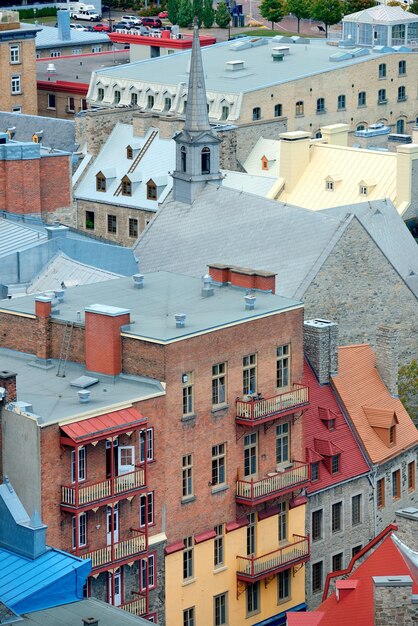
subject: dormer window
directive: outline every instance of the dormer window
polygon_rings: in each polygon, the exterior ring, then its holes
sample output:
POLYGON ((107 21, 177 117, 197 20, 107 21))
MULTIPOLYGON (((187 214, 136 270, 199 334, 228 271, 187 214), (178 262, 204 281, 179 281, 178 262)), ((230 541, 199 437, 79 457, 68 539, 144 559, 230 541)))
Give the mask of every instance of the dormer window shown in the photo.
POLYGON ((147 109, 152 109, 154 106, 154 96, 152 95, 148 95, 147 98, 147 109))
POLYGON ((157 187, 153 180, 151 178, 147 183, 147 199, 152 200, 157 200, 157 187))
POLYGON ((123 196, 132 196, 132 183, 128 176, 124 176, 122 180, 122 185, 121 192, 123 196))
POLYGON ((104 175, 100 172, 96 175, 96 190, 101 192, 105 192, 106 190, 106 179, 104 175))
POLYGON ((326 183, 326 190, 332 192, 334 189, 334 182, 330 180, 327 180, 326 183))
POLYGON ((340 472, 340 454, 337 454, 331 457, 331 474, 336 474, 340 472))
POLYGON ((120 103, 121 97, 121 92, 119 90, 115 90, 114 93, 114 104, 116 105, 120 103))
POLYGON ((133 150, 131 146, 127 146, 126 150, 126 154, 127 158, 128 159, 132 160, 133 158, 133 150))
POLYGON ((368 190, 367 186, 362 186, 361 184, 360 189, 360 195, 367 196, 368 194, 368 190))
POLYGON ((391 446, 395 445, 396 441, 396 426, 394 425, 390 427, 389 432, 389 445, 391 446))
POLYGON ((335 430, 335 419, 331 419, 327 421, 328 429, 331 432, 335 430))
POLYGON ((388 448, 390 448, 396 445, 396 427, 399 422, 395 411, 388 409, 376 407, 363 407, 363 410, 370 425, 375 433, 388 448))
POLYGON ((319 480, 319 463, 318 461, 311 463, 311 481, 314 482, 319 480))
POLYGON ((261 159, 261 168, 263 171, 267 171, 268 169, 268 160, 266 156, 263 156, 261 159))

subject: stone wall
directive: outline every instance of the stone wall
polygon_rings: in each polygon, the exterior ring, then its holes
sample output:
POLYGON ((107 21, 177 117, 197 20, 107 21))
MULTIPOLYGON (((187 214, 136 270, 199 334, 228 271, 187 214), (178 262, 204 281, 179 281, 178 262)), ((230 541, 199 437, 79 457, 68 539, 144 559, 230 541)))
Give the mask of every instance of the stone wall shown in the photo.
POLYGON ((119 123, 132 123, 134 109, 106 109, 98 111, 88 111, 75 117, 76 125, 76 142, 82 149, 86 144, 87 152, 96 156, 116 124, 119 123))
POLYGON ((397 523, 396 511, 405 507, 413 507, 418 508, 418 494, 416 488, 410 491, 408 489, 408 463, 415 461, 415 484, 417 484, 417 476, 416 476, 418 457, 418 446, 405 452, 390 460, 380 466, 376 477, 376 481, 384 477, 385 483, 385 506, 376 510, 376 535, 392 523, 397 523), (400 484, 400 497, 393 498, 392 491, 393 472, 399 469, 401 477, 400 484))
POLYGON ((374 580, 374 582, 375 626, 415 626, 418 622, 418 603, 412 599, 412 579, 408 577, 410 582, 400 580, 397 582, 393 578, 389 579, 385 582, 374 580))

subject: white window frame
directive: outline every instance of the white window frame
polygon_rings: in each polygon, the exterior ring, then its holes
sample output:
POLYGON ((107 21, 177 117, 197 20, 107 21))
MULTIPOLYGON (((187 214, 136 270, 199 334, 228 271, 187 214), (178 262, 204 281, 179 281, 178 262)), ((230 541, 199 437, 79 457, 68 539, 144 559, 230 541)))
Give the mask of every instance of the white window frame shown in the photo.
POLYGON ((21 75, 12 75, 11 78, 11 94, 14 95, 18 95, 22 93, 21 75))
POLYGON ((147 461, 150 462, 154 460, 154 432, 153 428, 148 428, 140 431, 140 455, 139 462, 144 464, 145 460, 145 438, 146 436, 147 448, 147 461))
POLYGON ((20 58, 20 44, 11 44, 9 50, 9 54, 10 64, 15 65, 15 64, 19 64, 21 63, 20 58))
POLYGON ((140 494, 139 515, 140 527, 143 528, 145 527, 147 522, 149 526, 154 524, 154 492, 149 492, 146 494, 140 494), (148 516, 146 520, 146 515, 148 516))
POLYGON ((94 53, 98 53, 102 52, 102 46, 100 45, 94 45, 93 47, 92 45, 91 52, 94 53))
POLYGON ((52 58, 56 58, 61 57, 61 51, 59 50, 51 50, 50 53, 50 57, 52 58))
POLYGON ((78 460, 77 464, 78 478, 78 482, 82 482, 86 480, 87 471, 86 470, 86 462, 87 452, 85 446, 82 446, 77 449, 73 448, 71 451, 71 481, 73 485, 76 481, 76 449, 77 451, 78 460))
POLYGON ((78 516, 79 543, 78 547, 83 547, 87 545, 87 516, 86 511, 77 515, 73 515, 72 520, 72 548, 76 550, 76 521, 78 516))

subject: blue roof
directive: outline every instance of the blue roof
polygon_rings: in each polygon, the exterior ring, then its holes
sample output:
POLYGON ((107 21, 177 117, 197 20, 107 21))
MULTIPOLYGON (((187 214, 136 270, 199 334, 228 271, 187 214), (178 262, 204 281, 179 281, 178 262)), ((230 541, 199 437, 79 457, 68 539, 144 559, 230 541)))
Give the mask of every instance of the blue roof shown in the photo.
POLYGON ((81 559, 58 550, 50 548, 43 554, 35 559, 30 559, 4 548, 0 548, 0 600, 8 607, 18 613, 25 613, 52 607, 77 601, 83 597, 83 585, 91 569, 91 561, 81 559))
POLYGON ((99 32, 79 31, 75 29, 70 29, 70 39, 62 39, 60 36, 60 30, 56 27, 46 26, 42 26, 42 30, 36 34, 36 48, 38 49, 54 47, 73 46, 83 44, 83 45, 105 43, 111 43, 107 33, 99 32))

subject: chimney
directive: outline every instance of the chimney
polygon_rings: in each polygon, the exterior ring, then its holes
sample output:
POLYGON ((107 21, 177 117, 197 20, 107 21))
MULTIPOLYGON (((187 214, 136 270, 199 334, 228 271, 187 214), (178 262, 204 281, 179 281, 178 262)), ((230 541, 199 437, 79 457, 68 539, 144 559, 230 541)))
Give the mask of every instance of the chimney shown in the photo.
POLYGON ((397 152, 397 171, 396 200, 398 205, 403 202, 408 203, 417 201, 418 197, 412 197, 413 189, 417 185, 413 185, 413 181, 418 173, 418 145, 414 144, 398 145, 397 152))
POLYGON ((412 132, 412 143, 414 144, 418 144, 418 124, 417 126, 413 126, 411 130, 412 132))
POLYGON ((95 304, 85 308, 85 347, 86 369, 92 372, 101 373, 106 375, 115 376, 119 375, 122 370, 122 351, 121 326, 130 324, 130 311, 126 309, 98 304, 95 304))
POLYGON ((414 601, 414 597, 412 593, 412 586, 413 582, 411 576, 407 575, 396 575, 392 576, 373 576, 374 590, 374 614, 375 612, 374 626, 385 626, 388 624, 416 624, 418 617, 418 604, 414 601))
POLYGON ((70 12, 65 10, 57 11, 58 31, 58 39, 68 41, 71 39, 70 20, 70 12))
POLYGON ((38 363, 46 367, 51 367, 52 363, 50 357, 51 345, 50 326, 52 307, 52 298, 45 295, 35 297, 35 312, 38 322, 36 359, 38 363))
POLYGON ((349 580, 336 580, 336 598, 337 602, 339 602, 350 594, 354 590, 355 590, 358 584, 358 580, 353 580, 347 579, 349 580))
POLYGON ((398 396, 398 387, 397 385, 398 377, 399 339, 398 330, 389 326, 381 326, 377 328, 376 339, 376 366, 382 380, 392 396, 398 396))
POLYGON ((348 136, 349 126, 346 124, 334 124, 322 127, 321 128, 321 132, 323 141, 329 145, 338 146, 348 147, 348 136))
POLYGON ((214 282, 221 284, 230 284, 236 287, 240 287, 246 289, 251 289, 275 293, 275 284, 276 274, 271 272, 234 266, 229 266, 218 264, 208 264, 209 274, 214 282))
POLYGON ((336 323, 322 319, 314 319, 304 321, 304 351, 317 377, 320 384, 329 383, 331 375, 337 374, 338 370, 338 326, 336 323))
POLYGON ((0 404, 2 400, 7 403, 9 402, 13 402, 17 400, 16 379, 16 373, 4 370, 0 370, 0 388, 5 388, 5 394, 4 398, 0 398, 0 404))
POLYGON ((301 131, 294 131, 280 134, 281 143, 280 146, 280 169, 279 176, 285 180, 285 192, 291 192, 309 164, 310 156, 309 151, 311 143, 309 133, 301 131))

